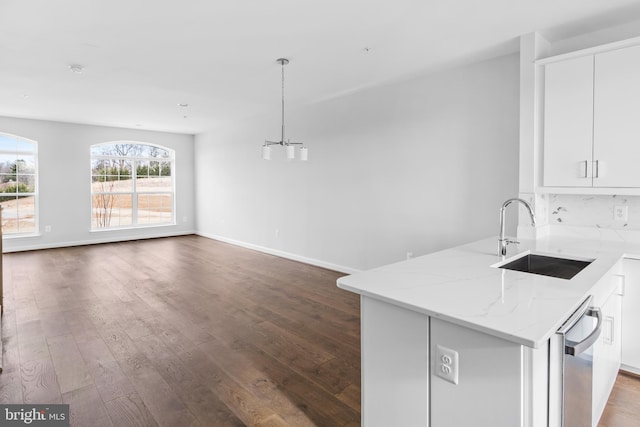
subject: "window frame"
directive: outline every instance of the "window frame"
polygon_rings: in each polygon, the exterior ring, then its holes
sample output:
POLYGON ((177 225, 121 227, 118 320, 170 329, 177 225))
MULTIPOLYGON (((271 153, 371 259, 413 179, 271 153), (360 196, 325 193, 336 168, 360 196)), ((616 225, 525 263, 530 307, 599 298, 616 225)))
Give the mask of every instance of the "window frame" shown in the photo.
MULTIPOLYGON (((33 151, 21 150, 5 150, 0 147, 0 155, 5 154, 16 155, 16 159, 21 154, 32 156, 34 157, 34 191, 27 193, 19 193, 16 191, 15 195, 17 200, 19 195, 34 196, 34 227, 33 231, 23 232, 8 232, 3 228, 1 237, 10 239, 28 237, 40 236, 40 218, 39 209, 40 205, 39 200, 39 145, 37 141, 17 135, 5 132, 0 132, 0 135, 14 139, 18 141, 29 143, 34 147, 33 151)), ((0 194, 13 194, 15 193, 0 193, 0 194)), ((16 178, 16 186, 19 182, 16 178)), ((2 221, 5 221, 4 216, 2 221)), ((16 174, 18 173, 17 169, 16 174)))
POLYGON ((175 163, 175 150, 168 147, 157 144, 141 141, 112 141, 94 144, 90 145, 90 232, 98 232, 158 227, 175 226, 177 217, 176 208, 175 163), (131 173, 130 171, 131 191, 103 192, 94 192, 93 186, 95 177, 93 168, 95 160, 124 160, 130 163, 131 173), (95 226, 94 207, 93 201, 96 194, 107 194, 119 196, 131 196, 131 224, 101 227, 95 226), (170 163, 171 191, 138 191, 137 165, 141 162, 152 162, 150 161, 165 162, 170 163), (138 195, 165 195, 167 194, 171 195, 171 220, 167 222, 157 223, 139 223, 138 195), (105 146, 113 146, 120 144, 127 144, 148 146, 157 148, 168 153, 168 157, 156 157, 117 155, 94 155, 93 150, 98 147, 105 146))

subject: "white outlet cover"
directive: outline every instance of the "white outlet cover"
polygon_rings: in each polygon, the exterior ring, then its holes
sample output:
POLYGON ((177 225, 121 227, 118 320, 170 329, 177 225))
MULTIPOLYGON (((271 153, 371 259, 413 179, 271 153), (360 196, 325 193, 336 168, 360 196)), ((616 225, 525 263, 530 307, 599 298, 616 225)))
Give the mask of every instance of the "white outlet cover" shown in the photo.
POLYGON ((619 221, 627 221, 628 219, 628 206, 621 206, 617 205, 619 206, 614 206, 614 220, 619 221))
POLYGON ((458 385, 459 375, 459 365, 458 352, 440 345, 437 345, 435 358, 434 362, 435 364, 434 368, 437 376, 455 385, 458 385))

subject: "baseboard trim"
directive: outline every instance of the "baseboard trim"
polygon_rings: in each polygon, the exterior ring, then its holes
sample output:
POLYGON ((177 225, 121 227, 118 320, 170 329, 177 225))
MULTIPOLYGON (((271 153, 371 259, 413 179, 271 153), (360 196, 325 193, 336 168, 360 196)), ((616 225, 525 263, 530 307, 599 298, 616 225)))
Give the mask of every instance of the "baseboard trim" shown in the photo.
POLYGON ((73 241, 29 244, 11 248, 6 241, 3 249, 3 253, 8 253, 57 248, 68 247, 91 245, 96 244, 115 243, 129 241, 150 239, 168 237, 172 237, 197 234, 194 230, 188 230, 188 231, 157 233, 151 235, 147 234, 143 235, 121 236, 115 237, 108 237, 97 239, 73 241))
POLYGON ((621 363, 620 370, 621 370, 636 377, 640 378, 640 369, 628 365, 622 364, 621 363))
POLYGON ((3 252, 8 253, 57 248, 109 243, 115 243, 119 242, 188 235, 194 234, 203 237, 219 241, 273 255, 347 274, 355 274, 361 272, 360 270, 304 256, 233 239, 218 235, 207 233, 198 232, 194 230, 187 231, 160 233, 152 235, 141 235, 110 237, 97 239, 60 242, 27 244, 16 247, 8 247, 5 245, 3 252))
POLYGON ((320 260, 299 255, 275 249, 249 243, 214 234, 199 232, 195 232, 199 236, 219 241, 273 255, 283 258, 289 259, 307 264, 316 266, 343 273, 348 274, 355 274, 362 271, 348 267, 327 262, 320 260))

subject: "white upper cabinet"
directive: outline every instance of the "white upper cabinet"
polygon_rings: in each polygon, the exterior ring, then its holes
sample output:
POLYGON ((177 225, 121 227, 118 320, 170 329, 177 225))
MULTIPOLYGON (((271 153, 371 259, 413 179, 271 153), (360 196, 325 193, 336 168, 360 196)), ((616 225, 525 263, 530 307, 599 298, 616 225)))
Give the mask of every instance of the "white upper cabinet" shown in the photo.
POLYGON ((594 159, 599 170, 593 185, 601 187, 640 187, 640 45, 597 55, 595 63, 594 121, 594 159))
POLYGON ((543 168, 543 185, 548 187, 640 188, 640 46, 634 46, 550 63, 545 66, 545 92, 543 168))
POLYGON ((552 63, 545 67, 545 104, 544 127, 544 186, 592 187, 593 109, 593 56, 586 56, 565 61, 552 63))

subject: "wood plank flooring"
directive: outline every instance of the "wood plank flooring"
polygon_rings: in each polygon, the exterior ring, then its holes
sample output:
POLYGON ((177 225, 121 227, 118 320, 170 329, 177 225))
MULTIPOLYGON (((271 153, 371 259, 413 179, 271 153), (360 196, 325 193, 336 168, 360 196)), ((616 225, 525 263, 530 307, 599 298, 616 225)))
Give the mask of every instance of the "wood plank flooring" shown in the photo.
POLYGON ((600 427, 625 427, 640 426, 640 377, 622 371, 618 376, 612 393, 598 425, 600 427))
MULTIPOLYGON (((4 371, 0 376, 0 403, 70 403, 73 426, 359 426, 360 418, 359 297, 336 288, 335 281, 342 274, 195 236, 169 238, 8 254, 4 254, 5 310, 3 321, 4 371)), ((640 379, 621 374, 600 426, 605 427, 627 427, 640 425, 640 379)))
POLYGON ((195 236, 182 237, 8 254, 4 256, 5 301, 4 322, 4 371, 0 376, 0 403, 70 403, 72 426, 358 426, 360 419, 359 297, 336 288, 335 281, 341 274, 195 236))

